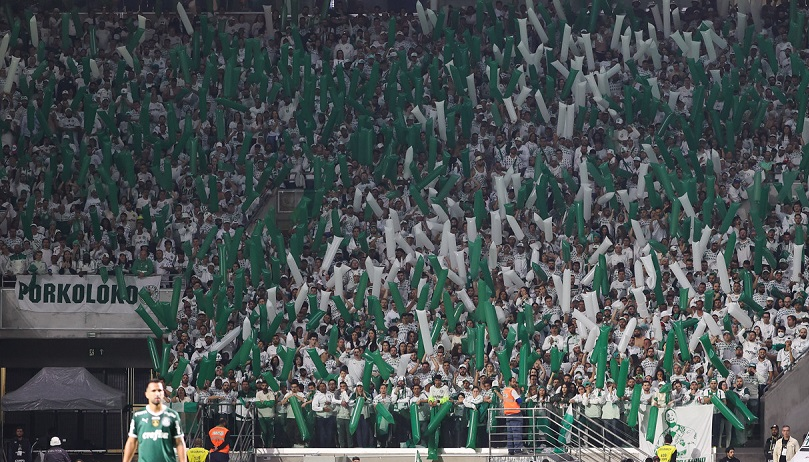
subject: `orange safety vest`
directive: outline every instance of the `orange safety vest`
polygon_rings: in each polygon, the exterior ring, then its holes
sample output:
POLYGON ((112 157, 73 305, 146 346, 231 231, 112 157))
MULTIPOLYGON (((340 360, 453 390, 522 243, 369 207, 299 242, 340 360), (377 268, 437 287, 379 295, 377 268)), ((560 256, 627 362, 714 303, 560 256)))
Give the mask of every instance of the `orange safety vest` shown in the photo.
POLYGON ((513 396, 512 391, 514 390, 510 387, 504 388, 502 393, 503 397, 504 413, 506 415, 515 415, 520 413, 520 407, 513 396))
POLYGON ((214 446, 210 451, 211 452, 229 453, 229 445, 225 442, 227 435, 230 431, 226 428, 221 426, 216 426, 209 431, 209 436, 211 441, 214 446))

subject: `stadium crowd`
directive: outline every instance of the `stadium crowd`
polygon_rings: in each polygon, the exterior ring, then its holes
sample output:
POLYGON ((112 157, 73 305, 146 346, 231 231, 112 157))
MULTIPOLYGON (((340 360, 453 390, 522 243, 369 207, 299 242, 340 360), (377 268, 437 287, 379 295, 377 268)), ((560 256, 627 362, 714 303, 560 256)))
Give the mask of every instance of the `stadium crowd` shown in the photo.
MULTIPOLYGON (((232 417, 242 397, 256 403, 265 446, 385 447, 414 442, 408 412, 415 403, 423 433, 433 408, 448 400, 456 404, 442 427, 441 446, 465 446, 468 426, 480 426, 474 446, 487 444, 488 408, 503 407, 498 390, 518 376, 523 408, 563 414, 570 403, 577 413, 625 434, 633 387, 642 384, 641 408, 707 403, 733 389, 754 414, 767 387, 809 349, 806 286, 809 270, 802 262, 808 206, 804 147, 807 71, 806 31, 792 32, 790 2, 766 2, 757 20, 748 8, 740 34, 735 6, 728 14, 712 2, 681 5, 670 18, 701 47, 696 59, 688 59, 641 2, 604 11, 585 41, 590 12, 566 10, 572 33, 551 5, 535 7, 544 31, 535 29, 525 4, 499 2, 426 14, 373 12, 348 15, 339 0, 327 13, 303 8, 289 19, 274 11, 266 15, 190 14, 192 34, 176 13, 151 16, 141 25, 136 14, 36 12, 38 35, 32 40, 29 17, 0 18, 0 36, 12 37, 0 64, 2 165, 0 184, 0 271, 8 280, 20 275, 87 275, 122 267, 127 274, 184 279, 176 329, 166 335, 182 380, 167 400, 205 404, 213 414, 232 417), (280 230, 261 202, 276 188, 305 189, 289 230, 280 230), (596 388, 598 366, 584 320, 608 327, 605 386, 596 388), (253 332, 217 348, 212 376, 198 380, 209 352, 229 331, 253 332), (613 36, 618 12, 632 28, 629 61, 613 36), (305 442, 289 397, 298 396, 314 432, 305 442), (540 51, 530 59, 518 49, 521 20, 528 20, 527 49, 540 51), (571 272, 571 300, 561 295, 565 270, 571 272), (635 327, 625 351, 617 350, 631 319, 635 327), (393 424, 376 417, 379 402, 393 413, 393 424), (709 350, 689 338, 709 333, 709 350), (357 404, 362 412, 355 429, 349 424, 357 404), (630 364, 628 378, 615 374, 626 360, 630 364), (423 335, 418 313, 427 308, 423 335)), ((737 432, 719 415, 714 426, 714 445, 743 445, 755 426, 737 432)))

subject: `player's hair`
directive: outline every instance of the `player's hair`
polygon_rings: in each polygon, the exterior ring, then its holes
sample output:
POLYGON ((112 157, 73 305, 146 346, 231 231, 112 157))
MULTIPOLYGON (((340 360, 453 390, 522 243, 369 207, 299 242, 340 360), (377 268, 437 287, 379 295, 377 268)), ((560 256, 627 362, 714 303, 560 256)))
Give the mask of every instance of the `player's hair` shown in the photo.
POLYGON ((151 378, 147 384, 147 388, 152 384, 154 383, 163 384, 163 379, 159 378, 151 378))

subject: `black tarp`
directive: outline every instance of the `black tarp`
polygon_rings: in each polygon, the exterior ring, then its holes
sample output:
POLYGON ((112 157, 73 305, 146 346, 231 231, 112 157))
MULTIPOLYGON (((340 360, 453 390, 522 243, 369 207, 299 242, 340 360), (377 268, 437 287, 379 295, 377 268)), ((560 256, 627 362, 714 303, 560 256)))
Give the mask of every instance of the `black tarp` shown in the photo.
POLYGON ((124 400, 123 393, 104 384, 93 376, 89 371, 80 367, 45 367, 20 388, 5 395, 2 399, 2 407, 5 412, 22 411, 45 411, 68 410, 101 411, 122 411, 124 400))

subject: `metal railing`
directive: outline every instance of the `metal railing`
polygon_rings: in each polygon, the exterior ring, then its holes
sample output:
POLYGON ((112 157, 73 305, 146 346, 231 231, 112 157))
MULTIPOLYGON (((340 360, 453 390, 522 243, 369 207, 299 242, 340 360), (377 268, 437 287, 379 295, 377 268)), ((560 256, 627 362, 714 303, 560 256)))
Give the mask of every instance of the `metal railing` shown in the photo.
POLYGON ((233 462, 251 462, 255 460, 255 454, 258 425, 256 409, 253 403, 248 401, 238 403, 234 407, 233 412, 226 414, 216 412, 221 405, 211 405, 201 404, 196 406, 194 412, 179 412, 185 425, 186 445, 191 448, 196 440, 201 440, 205 447, 209 447, 208 431, 219 423, 219 418, 225 415, 229 422, 227 426, 230 431, 228 442, 231 450, 229 459, 233 462))
POLYGON ((257 435, 258 423, 256 409, 251 403, 245 407, 246 414, 237 419, 237 431, 234 447, 234 453, 230 458, 235 462, 253 462, 255 459, 255 446, 257 435))
POLYGON ((519 415, 505 416, 502 408, 493 408, 488 410, 488 431, 489 449, 488 456, 490 460, 500 458, 498 448, 508 447, 509 433, 517 433, 518 452, 513 454, 510 447, 509 457, 526 457, 534 460, 539 456, 555 456, 566 455, 580 461, 586 460, 603 462, 632 460, 640 461, 652 456, 638 449, 637 437, 618 428, 610 429, 598 421, 576 412, 572 423, 566 423, 564 417, 547 408, 523 409, 519 415), (516 425, 508 420, 517 420, 516 425))
MULTIPOLYGON (((773 384, 774 384, 790 372, 797 366, 798 362, 806 356, 809 350, 805 350, 794 357, 794 361, 793 361, 787 366, 783 368, 780 373, 773 378, 773 384)), ((772 386, 770 385, 765 389, 765 393, 772 386)))
POLYGON ((570 443, 559 421, 555 422, 551 415, 538 410, 527 410, 516 416, 505 417, 501 408, 489 408, 488 413, 488 457, 490 461, 498 459, 498 454, 502 452, 495 450, 508 446, 509 430, 508 420, 514 420, 518 421, 520 451, 514 455, 509 449, 509 457, 529 457, 533 459, 536 455, 566 454, 581 460, 581 447, 570 443))

